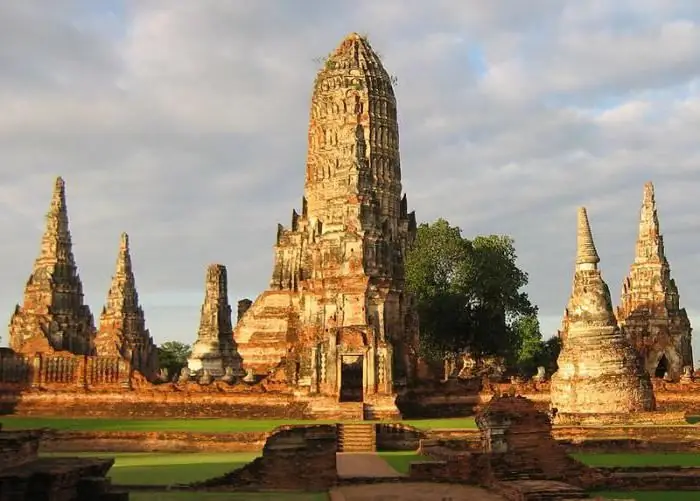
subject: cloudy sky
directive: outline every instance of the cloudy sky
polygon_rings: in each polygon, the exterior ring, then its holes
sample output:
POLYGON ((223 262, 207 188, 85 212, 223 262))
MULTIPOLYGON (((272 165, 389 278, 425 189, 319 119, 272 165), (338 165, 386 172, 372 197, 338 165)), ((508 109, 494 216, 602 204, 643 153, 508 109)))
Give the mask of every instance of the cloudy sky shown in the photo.
POLYGON ((230 301, 258 295, 270 277, 277 222, 288 223, 302 196, 309 99, 318 59, 333 49, 348 32, 366 33, 391 74, 396 75, 404 188, 420 222, 444 217, 470 235, 498 233, 514 236, 521 265, 530 275, 529 293, 539 306, 545 336, 556 331, 570 291, 574 255, 576 206, 587 205, 605 277, 617 303, 622 280, 632 261, 643 182, 654 180, 667 251, 683 300, 693 320, 700 323, 700 141, 700 4, 681 0, 527 0, 355 0, 234 0, 26 0, 0 2, 0 205, 1 261, 0 300, 9 319, 36 257, 55 175, 65 176, 74 249, 89 305, 98 316, 113 272, 121 230, 130 233, 137 283, 149 326, 158 343, 171 339, 192 342, 196 333, 206 265, 214 261, 228 266, 230 301))

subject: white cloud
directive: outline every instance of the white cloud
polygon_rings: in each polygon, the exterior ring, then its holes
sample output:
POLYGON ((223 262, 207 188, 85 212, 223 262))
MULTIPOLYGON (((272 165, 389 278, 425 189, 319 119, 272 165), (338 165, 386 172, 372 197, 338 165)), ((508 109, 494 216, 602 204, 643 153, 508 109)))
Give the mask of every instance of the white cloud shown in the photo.
POLYGON ((72 6, 27 1, 5 3, 0 9, 0 230, 6 237, 0 251, 4 269, 0 297, 8 316, 18 300, 36 254, 54 175, 65 176, 75 252, 91 306, 97 314, 106 295, 121 230, 130 232, 137 278, 149 326, 157 340, 195 338, 205 265, 217 261, 229 266, 231 301, 260 292, 270 277, 276 222, 287 223, 302 194, 309 98, 318 57, 328 53, 351 31, 367 32, 390 73, 397 76, 404 188, 421 221, 444 216, 470 234, 505 233, 514 235, 522 264, 531 276, 531 296, 540 307, 546 331, 555 331, 570 291, 577 205, 588 205, 606 279, 615 295, 632 259, 642 183, 655 180, 666 245, 684 303, 690 311, 700 312, 700 255, 696 245, 700 151, 696 138, 700 117, 700 7, 666 0, 486 2, 474 1, 364 0, 350 4, 335 1, 179 2, 147 0, 129 3, 125 16, 110 14, 110 3, 67 2, 72 6))

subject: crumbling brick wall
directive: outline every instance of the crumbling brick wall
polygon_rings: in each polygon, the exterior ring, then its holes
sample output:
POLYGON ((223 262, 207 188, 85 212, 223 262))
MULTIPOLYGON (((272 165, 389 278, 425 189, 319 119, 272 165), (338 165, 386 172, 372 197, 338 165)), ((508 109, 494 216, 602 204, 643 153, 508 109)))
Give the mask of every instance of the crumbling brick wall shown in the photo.
POLYGON ((198 487, 228 486, 244 489, 259 488, 317 491, 326 490, 336 484, 337 480, 336 454, 338 449, 337 430, 335 425, 314 425, 312 426, 289 426, 281 427, 268 438, 263 449, 263 455, 246 466, 220 477, 194 485, 198 487))

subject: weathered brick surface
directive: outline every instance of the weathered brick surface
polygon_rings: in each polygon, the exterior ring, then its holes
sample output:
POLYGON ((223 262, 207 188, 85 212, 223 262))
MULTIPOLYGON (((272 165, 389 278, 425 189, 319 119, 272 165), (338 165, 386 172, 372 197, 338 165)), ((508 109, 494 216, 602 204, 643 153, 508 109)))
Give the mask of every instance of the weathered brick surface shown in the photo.
POLYGON ((42 435, 41 450, 48 452, 78 452, 82 451, 131 452, 252 452, 261 451, 270 432, 208 433, 176 432, 141 432, 52 430, 42 435))
POLYGON ((256 488, 283 489, 293 489, 309 491, 324 491, 337 483, 337 475, 336 454, 338 450, 337 430, 335 425, 316 425, 312 426, 295 426, 283 427, 268 438, 263 449, 262 456, 249 464, 224 476, 194 485, 198 487, 228 487, 244 489, 256 488))
POLYGON ((679 381, 685 366, 692 370, 693 364, 691 340, 691 326, 685 309, 680 307, 678 287, 671 275, 669 263, 665 254, 663 237, 660 233, 653 183, 645 184, 643 201, 640 213, 639 231, 634 260, 629 275, 623 283, 621 303, 616 312, 617 319, 622 329, 642 358, 647 372, 653 376, 661 363, 661 377, 666 371, 672 380, 679 381))
POLYGON ((571 415, 626 414, 654 410, 655 403, 652 385, 649 376, 644 369, 638 354, 628 342, 620 330, 614 315, 608 285, 603 281, 598 265, 600 260, 594 244, 586 210, 580 207, 578 214, 577 253, 572 292, 564 317, 562 333, 562 349, 557 361, 558 369, 551 379, 550 389, 552 406, 558 413, 571 415))
POLYGON ((113 464, 113 459, 63 458, 39 459, 37 455, 42 432, 34 431, 31 432, 0 432, 0 501, 30 500, 55 501, 128 501, 128 493, 110 492, 109 483, 105 476, 113 464))
POLYGON ((421 449, 423 453, 441 459, 444 464, 419 466, 414 470, 417 475, 431 474, 438 478, 445 478, 488 485, 501 481, 520 480, 551 480, 574 483, 583 486, 600 476, 596 471, 572 459, 562 447, 557 444, 551 434, 552 427, 548 415, 537 410, 531 402, 521 397, 495 397, 476 414, 481 437, 481 451, 472 453, 473 444, 464 443, 464 449, 458 450, 438 440, 428 444, 423 443, 421 449))
POLYGON ((366 39, 353 32, 331 53, 316 77, 311 103, 304 196, 301 213, 292 212, 290 227, 278 226, 274 266, 269 288, 258 297, 235 326, 234 335, 245 365, 261 375, 281 369, 288 383, 312 394, 338 395, 341 389, 340 364, 356 362, 360 367, 363 394, 393 395, 396 383, 412 379, 416 368, 414 352, 417 345, 417 317, 412 300, 405 290, 403 260, 416 232, 415 214, 408 212, 407 198, 402 196, 396 103, 390 76, 366 39))
POLYGON ((95 338, 95 354, 100 357, 121 358, 129 362, 133 369, 140 372, 146 379, 153 381, 157 379, 159 372, 158 351, 146 326, 144 313, 140 305, 136 288, 129 245, 129 239, 127 233, 122 232, 116 266, 106 303, 101 313, 99 329, 95 338))
POLYGON ((72 251, 72 243, 67 212, 64 181, 60 177, 56 179, 49 212, 46 217, 46 228, 42 238, 40 254, 34 264, 32 272, 25 287, 23 305, 17 305, 10 321, 9 334, 9 347, 20 353, 31 354, 39 352, 65 351, 78 354, 89 355, 93 353, 95 332, 94 319, 88 306, 84 304, 82 285, 72 251))
POLYGON ((19 415, 72 417, 76 416, 103 417, 182 418, 205 417, 256 418, 280 418, 299 419, 307 417, 307 403, 295 402, 291 396, 279 395, 265 395, 263 399, 257 394, 212 393, 180 392, 175 391, 161 392, 132 392, 97 393, 93 392, 30 392, 22 394, 17 401, 5 394, 0 395, 0 403, 8 410, 12 410, 19 415))

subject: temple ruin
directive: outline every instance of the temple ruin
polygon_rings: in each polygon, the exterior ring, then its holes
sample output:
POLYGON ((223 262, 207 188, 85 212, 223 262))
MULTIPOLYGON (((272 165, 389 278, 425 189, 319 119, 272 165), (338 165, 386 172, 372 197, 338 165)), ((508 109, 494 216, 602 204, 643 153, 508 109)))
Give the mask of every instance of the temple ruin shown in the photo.
POLYGON ((33 269, 25 288, 23 304, 16 306, 9 325, 9 347, 19 353, 28 354, 64 351, 80 355, 91 355, 94 351, 94 339, 95 333, 94 318, 88 306, 84 304, 82 283, 79 276, 72 249, 72 241, 69 227, 65 191, 65 184, 62 178, 58 177, 55 182, 50 208, 46 218, 46 228, 42 238, 40 254, 35 261, 33 269))
POLYGON ((639 356, 625 338, 618 326, 614 315, 608 285, 603 281, 598 265, 600 261, 593 239, 585 207, 578 210, 577 247, 572 293, 565 312, 566 331, 558 361, 558 371, 551 377, 551 405, 559 417, 581 414, 619 414, 655 410, 655 400, 649 376, 643 368, 639 356))
POLYGON ((157 349, 149 332, 145 326, 144 312, 140 305, 133 271, 129 245, 129 236, 122 232, 115 272, 113 276, 106 303, 101 313, 99 329, 95 339, 95 345, 96 355, 103 357, 120 357, 130 362, 132 368, 138 371, 151 381, 156 380, 159 370, 158 354, 157 349))
POLYGON ((232 310, 228 300, 227 271, 224 265, 217 264, 210 264, 207 269, 205 285, 205 298, 201 310, 200 322, 197 339, 192 348, 192 353, 188 361, 188 368, 194 372, 206 370, 214 377, 222 377, 226 371, 235 376, 241 376, 241 360, 232 337, 232 310))
POLYGON ((292 210, 291 227, 278 226, 273 274, 269 287, 255 300, 233 331, 245 367, 260 375, 282 370, 288 384, 312 394, 340 397, 340 401, 363 401, 369 396, 391 396, 397 387, 411 381, 415 370, 414 356, 418 335, 418 319, 409 296, 404 289, 404 256, 416 233, 415 213, 409 213, 406 197, 402 195, 396 103, 391 78, 367 40, 355 33, 347 36, 325 62, 315 80, 311 102, 305 184, 301 213, 292 210))
POLYGON ((675 281, 671 276, 670 266, 665 253, 663 237, 660 233, 660 229, 653 184, 649 182, 645 184, 634 261, 623 284, 621 303, 616 312, 618 321, 625 335, 641 356, 646 370, 651 376, 665 377, 667 373, 672 380, 679 380, 685 366, 693 367, 691 340, 691 326, 685 309, 679 307, 679 293, 675 281))

